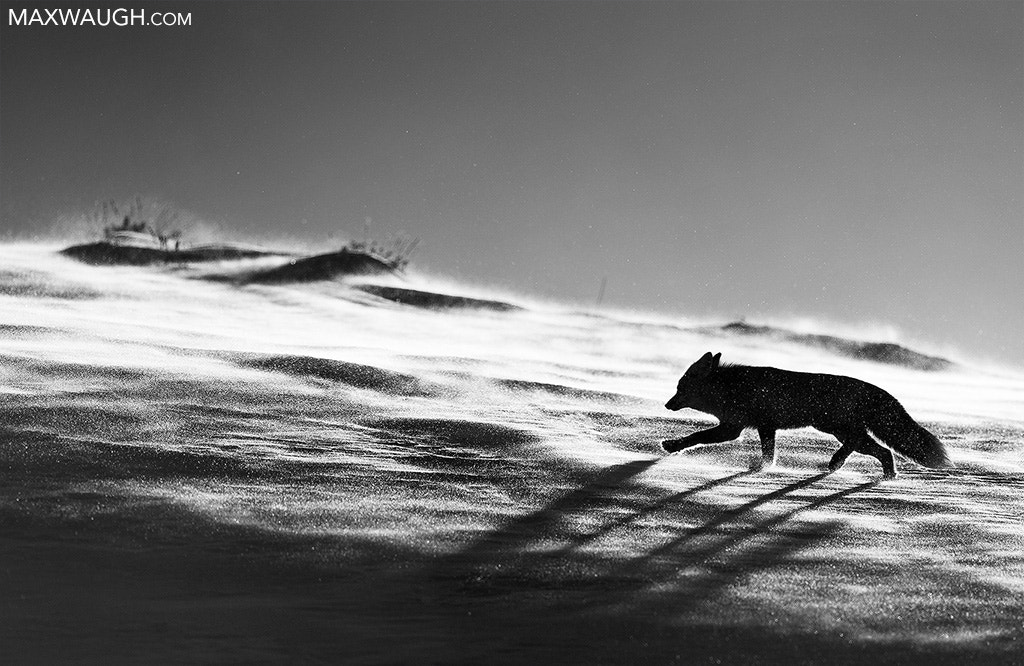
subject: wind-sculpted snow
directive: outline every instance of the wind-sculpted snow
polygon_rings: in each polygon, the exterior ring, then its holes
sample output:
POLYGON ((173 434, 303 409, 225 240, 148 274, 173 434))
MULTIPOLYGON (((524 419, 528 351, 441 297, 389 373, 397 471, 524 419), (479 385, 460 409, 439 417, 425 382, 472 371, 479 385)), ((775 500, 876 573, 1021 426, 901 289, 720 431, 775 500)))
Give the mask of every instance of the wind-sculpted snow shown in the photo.
POLYGON ((296 376, 320 379, 336 382, 341 382, 355 387, 376 390, 389 395, 430 395, 438 390, 437 386, 432 390, 430 383, 402 373, 392 372, 376 367, 322 358, 292 355, 274 355, 244 354, 237 357, 238 363, 250 367, 285 373, 296 376))
POLYGON ((1024 378, 1013 371, 976 370, 966 360, 936 372, 851 357, 841 349, 768 331, 740 332, 658 314, 588 312, 409 275, 399 288, 433 295, 423 304, 399 304, 341 281, 268 284, 208 277, 238 275, 250 268, 221 264, 146 267, 86 265, 38 245, 0 245, 0 591, 0 652, 12 663, 290 662, 381 663, 1016 663, 1024 636, 1024 462, 1024 378), (901 460, 899 479, 881 482, 877 461, 855 455, 838 474, 823 473, 837 440, 811 429, 778 433, 779 466, 759 473, 749 469, 760 453, 756 437, 667 456, 659 444, 713 423, 699 412, 664 410, 681 372, 708 349, 727 361, 857 376, 887 389, 946 444, 957 467, 931 471, 901 460), (438 305, 436 294, 520 304, 517 310, 438 305))
POLYGON ((10 271, 0 270, 0 296, 23 296, 67 300, 74 300, 100 297, 101 293, 82 286, 64 282, 49 275, 38 273, 32 270, 10 271))
POLYGON ((612 392, 587 390, 564 385, 516 379, 498 379, 498 384, 506 388, 519 392, 531 392, 535 391, 581 399, 610 402, 626 401, 635 403, 640 402, 637 398, 612 392))
POLYGON ((866 360, 896 365, 913 369, 929 371, 947 370, 955 365, 947 359, 920 353, 895 343, 887 342, 862 342, 832 335, 808 334, 798 333, 775 327, 749 324, 744 322, 732 322, 721 327, 722 331, 743 335, 760 336, 768 339, 795 343, 818 347, 837 354, 860 360, 866 360))
POLYGON ((264 251, 259 249, 228 245, 216 245, 193 247, 178 250, 113 244, 103 241, 71 246, 61 251, 64 255, 89 264, 104 265, 122 265, 145 266, 160 264, 178 264, 192 262, 207 262, 234 259, 247 259, 270 256, 278 256, 278 253, 264 251))
POLYGON ((403 304, 433 309, 461 308, 491 310, 503 312, 522 310, 519 306, 502 301, 468 297, 381 285, 362 284, 357 286, 358 289, 387 300, 403 304))
POLYGON ((338 277, 357 275, 371 275, 392 274, 394 269, 376 257, 361 253, 343 251, 291 260, 280 266, 257 272, 248 278, 250 282, 276 284, 298 283, 328 280, 338 277))

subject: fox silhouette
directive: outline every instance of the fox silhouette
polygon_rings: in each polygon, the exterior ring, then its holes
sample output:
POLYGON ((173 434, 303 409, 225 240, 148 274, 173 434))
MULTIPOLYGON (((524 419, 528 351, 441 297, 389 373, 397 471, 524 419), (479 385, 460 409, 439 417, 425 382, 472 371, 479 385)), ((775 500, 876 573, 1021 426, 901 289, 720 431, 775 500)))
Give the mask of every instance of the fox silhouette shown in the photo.
POLYGON ((896 474, 893 450, 926 467, 939 468, 952 466, 941 440, 913 420, 893 395, 872 384, 847 376, 789 371, 775 368, 720 363, 721 354, 708 352, 689 367, 679 381, 675 393, 665 406, 674 411, 687 407, 713 415, 720 421, 717 426, 676 439, 665 440, 662 447, 670 453, 697 445, 719 443, 737 439, 746 428, 757 428, 763 455, 757 469, 775 464, 775 431, 809 426, 836 437, 841 445, 828 464, 830 472, 839 469, 853 452, 873 456, 880 461, 885 478, 894 478, 896 474), (882 446, 875 438, 887 444, 882 446))

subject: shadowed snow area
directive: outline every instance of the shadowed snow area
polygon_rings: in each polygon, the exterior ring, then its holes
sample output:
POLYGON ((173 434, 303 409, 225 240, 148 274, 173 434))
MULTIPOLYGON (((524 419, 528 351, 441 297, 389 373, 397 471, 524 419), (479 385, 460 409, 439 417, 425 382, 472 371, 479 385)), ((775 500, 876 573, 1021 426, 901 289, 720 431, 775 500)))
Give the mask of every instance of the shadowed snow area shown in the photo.
MULTIPOLYGON (((1024 642, 1024 376, 973 368, 969 362, 924 369, 851 356, 861 343, 834 335, 811 344, 773 330, 736 330, 639 314, 585 313, 465 290, 454 294, 423 278, 362 287, 338 279, 297 285, 190 279, 237 271, 237 264, 162 267, 92 266, 73 261, 44 245, 0 244, 0 521, 0 648, 13 663, 312 662, 345 663, 909 663, 1015 663, 1024 642), (713 423, 705 414, 663 409, 686 366, 709 349, 731 362, 855 376, 883 387, 946 443, 956 468, 932 471, 898 458, 899 479, 883 482, 876 459, 856 455, 835 475, 822 473, 838 442, 810 429, 778 433, 779 464, 764 472, 749 471, 760 450, 752 431, 739 442, 665 455, 659 443, 713 423)), ((900 345, 900 360, 935 358, 900 345)))

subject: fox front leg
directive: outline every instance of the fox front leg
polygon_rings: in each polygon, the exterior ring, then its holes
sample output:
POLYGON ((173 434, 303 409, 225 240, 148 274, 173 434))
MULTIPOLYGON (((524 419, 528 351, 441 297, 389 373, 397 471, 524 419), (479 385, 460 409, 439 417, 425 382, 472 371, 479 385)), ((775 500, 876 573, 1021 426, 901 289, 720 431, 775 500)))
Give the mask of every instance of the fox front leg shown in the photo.
POLYGON ((763 426, 758 428, 758 432, 760 439, 762 454, 760 462, 756 464, 753 469, 758 470, 771 467, 775 464, 776 458, 775 439, 776 429, 763 426))
POLYGON ((743 427, 725 423, 721 423, 712 428, 694 433, 682 438, 663 441, 662 445, 665 450, 670 453, 697 445, 725 442, 738 438, 742 432, 743 427))

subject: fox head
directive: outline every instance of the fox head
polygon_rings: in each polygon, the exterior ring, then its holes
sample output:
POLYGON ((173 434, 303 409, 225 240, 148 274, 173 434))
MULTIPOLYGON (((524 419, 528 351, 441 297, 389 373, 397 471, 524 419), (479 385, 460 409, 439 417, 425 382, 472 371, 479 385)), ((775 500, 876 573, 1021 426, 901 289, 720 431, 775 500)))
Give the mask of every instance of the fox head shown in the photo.
POLYGON ((665 408, 676 411, 686 407, 699 407, 703 393, 704 380, 715 370, 719 367, 721 353, 714 354, 707 352, 689 367, 679 381, 675 395, 666 403, 665 408))

